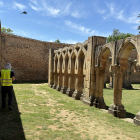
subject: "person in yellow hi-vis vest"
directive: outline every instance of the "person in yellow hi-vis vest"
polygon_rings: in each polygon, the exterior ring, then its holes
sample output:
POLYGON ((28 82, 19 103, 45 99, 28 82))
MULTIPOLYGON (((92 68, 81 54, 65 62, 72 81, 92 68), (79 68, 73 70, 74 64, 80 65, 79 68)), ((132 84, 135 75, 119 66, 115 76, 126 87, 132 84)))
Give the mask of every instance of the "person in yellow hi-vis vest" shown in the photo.
POLYGON ((2 110, 5 110, 6 104, 6 94, 8 94, 8 99, 9 97, 8 102, 9 110, 12 110, 12 104, 13 90, 12 81, 16 80, 15 79, 15 76, 13 71, 10 69, 12 68, 10 63, 8 63, 5 65, 5 69, 1 70, 0 72, 1 86, 2 101, 2 110))

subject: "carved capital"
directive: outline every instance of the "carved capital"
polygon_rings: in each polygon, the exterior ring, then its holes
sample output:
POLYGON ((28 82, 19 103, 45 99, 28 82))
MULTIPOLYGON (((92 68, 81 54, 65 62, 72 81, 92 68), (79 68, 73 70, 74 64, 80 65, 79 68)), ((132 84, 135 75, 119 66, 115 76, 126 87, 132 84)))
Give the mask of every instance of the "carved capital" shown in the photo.
POLYGON ((116 76, 123 76, 124 71, 125 73, 126 67, 121 67, 123 66, 114 65, 116 66, 111 66, 111 68, 113 72, 116 76))
POLYGON ((105 73, 105 68, 101 67, 95 67, 96 73, 103 74, 105 73))

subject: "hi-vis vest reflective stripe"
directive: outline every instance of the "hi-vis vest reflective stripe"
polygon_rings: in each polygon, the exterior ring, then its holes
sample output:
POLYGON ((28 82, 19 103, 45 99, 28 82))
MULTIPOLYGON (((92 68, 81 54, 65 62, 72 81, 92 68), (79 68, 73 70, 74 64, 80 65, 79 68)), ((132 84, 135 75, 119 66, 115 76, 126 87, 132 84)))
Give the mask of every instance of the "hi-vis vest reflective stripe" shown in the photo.
POLYGON ((11 72, 12 71, 8 69, 4 69, 2 70, 1 71, 1 86, 12 86, 12 78, 10 76, 11 72))

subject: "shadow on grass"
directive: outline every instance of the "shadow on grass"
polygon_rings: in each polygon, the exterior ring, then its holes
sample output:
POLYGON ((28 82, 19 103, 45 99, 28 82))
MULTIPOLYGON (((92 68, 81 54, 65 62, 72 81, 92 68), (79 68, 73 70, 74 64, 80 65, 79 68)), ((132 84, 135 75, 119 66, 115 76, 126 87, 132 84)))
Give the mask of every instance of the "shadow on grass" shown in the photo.
POLYGON ((27 81, 19 81, 15 80, 14 82, 13 80, 13 84, 37 84, 48 83, 48 80, 41 80, 27 81))
MULTIPOLYGON (((134 119, 134 118, 136 115, 129 112, 126 112, 126 118, 129 118, 134 119)), ((110 109, 109 108, 109 106, 106 106, 106 110, 110 109)))
MULTIPOLYGON (((0 140, 24 140, 26 139, 25 136, 23 128, 21 119, 20 117, 21 113, 19 111, 16 98, 14 92, 13 99, 13 105, 12 103, 13 110, 11 111, 8 110, 8 106, 6 109, 7 110, 1 111, 0 109, 0 140)), ((8 103, 8 95, 7 97, 6 104, 8 103)), ((0 100, 0 106, 1 104, 1 98, 0 100)))

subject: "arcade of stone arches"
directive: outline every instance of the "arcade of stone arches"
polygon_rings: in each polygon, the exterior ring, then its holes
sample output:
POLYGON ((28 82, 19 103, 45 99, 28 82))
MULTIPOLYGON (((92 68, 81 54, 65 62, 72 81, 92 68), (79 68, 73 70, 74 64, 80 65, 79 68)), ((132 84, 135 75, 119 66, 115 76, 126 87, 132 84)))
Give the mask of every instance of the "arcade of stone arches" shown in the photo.
MULTIPOLYGON (((78 100, 80 100, 85 103, 100 109, 105 109, 106 107, 103 96, 103 92, 105 77, 105 72, 107 60, 109 55, 111 55, 111 70, 113 74, 113 101, 108 110, 109 113, 116 117, 122 118, 126 118, 126 111, 123 106, 121 101, 122 99, 122 84, 124 72, 126 71, 128 64, 128 57, 132 49, 136 48, 138 58, 135 65, 138 72, 140 71, 140 35, 137 35, 124 39, 108 43, 106 43, 106 37, 93 36, 89 37, 84 43, 77 43, 77 44, 55 50, 49 49, 49 76, 48 74, 49 83, 48 81, 50 87, 62 92, 63 93, 78 100)), ((134 123, 140 126, 140 112, 138 112, 134 119, 134 123)))

